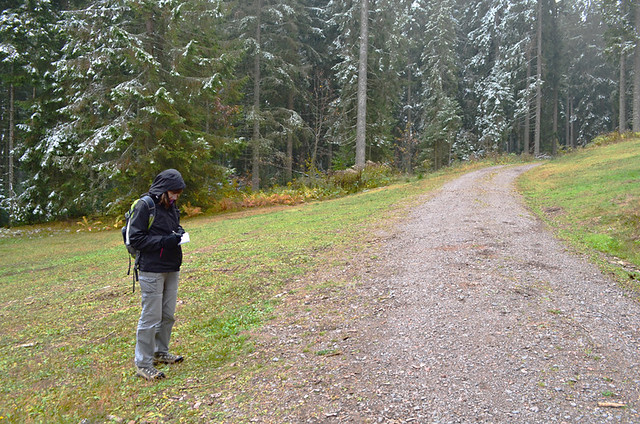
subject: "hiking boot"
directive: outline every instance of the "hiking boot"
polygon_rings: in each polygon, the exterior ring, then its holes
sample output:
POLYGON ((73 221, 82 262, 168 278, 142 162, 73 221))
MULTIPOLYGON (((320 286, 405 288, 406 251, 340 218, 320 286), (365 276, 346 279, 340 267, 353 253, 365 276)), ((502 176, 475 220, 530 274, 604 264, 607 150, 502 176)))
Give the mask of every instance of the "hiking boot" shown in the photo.
POLYGON ((152 366, 147 367, 137 367, 136 374, 141 377, 149 381, 159 380, 165 378, 165 374, 152 366))
POLYGON ((163 353, 156 353, 154 356, 154 364, 162 363, 163 364, 172 364, 182 362, 184 358, 180 355, 176 355, 166 352, 163 353))

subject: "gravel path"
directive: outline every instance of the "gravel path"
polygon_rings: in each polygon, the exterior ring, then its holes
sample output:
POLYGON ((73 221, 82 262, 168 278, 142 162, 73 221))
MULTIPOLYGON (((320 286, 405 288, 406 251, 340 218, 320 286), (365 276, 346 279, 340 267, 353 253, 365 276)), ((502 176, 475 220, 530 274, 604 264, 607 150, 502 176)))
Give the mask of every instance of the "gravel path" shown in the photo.
POLYGON ((291 297, 288 314, 262 330, 264 354, 256 353, 268 366, 249 386, 245 407, 234 412, 236 419, 254 422, 401 423, 640 423, 640 307, 595 267, 569 251, 525 207, 513 187, 515 177, 534 166, 497 167, 471 172, 447 184, 425 203, 414 209, 409 218, 379 241, 374 257, 330 275, 317 275, 327 286, 322 296, 291 297), (354 273, 359 283, 350 288, 326 283, 354 273))

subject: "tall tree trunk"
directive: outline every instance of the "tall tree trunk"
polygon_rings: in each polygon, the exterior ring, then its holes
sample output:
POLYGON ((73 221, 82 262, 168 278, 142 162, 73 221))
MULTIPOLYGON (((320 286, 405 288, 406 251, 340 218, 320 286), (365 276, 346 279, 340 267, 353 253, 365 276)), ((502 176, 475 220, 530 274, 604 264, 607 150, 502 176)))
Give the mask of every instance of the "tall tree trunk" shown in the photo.
MULTIPOLYGON (((636 42, 634 51, 635 55, 634 59, 633 96, 633 113, 632 128, 633 132, 640 132, 640 43, 636 42)), ((635 26, 637 35, 640 35, 640 5, 636 1, 635 12, 635 26)))
POLYGON ((361 25, 360 42, 359 61, 358 80, 357 103, 356 141, 356 150, 355 165, 356 169, 363 169, 365 165, 366 139, 366 119, 367 97, 367 72, 368 50, 368 0, 361 0, 361 25))
POLYGON ((558 152, 558 94, 559 88, 557 85, 554 87, 553 110, 553 115, 552 130, 553 134, 552 139, 552 156, 556 156, 558 152))
POLYGON ((13 84, 10 84, 9 93, 9 129, 8 152, 8 190, 9 194, 13 199, 14 193, 13 183, 14 181, 14 156, 13 151, 15 143, 15 88, 13 84))
POLYGON ((148 13, 150 14, 147 18, 145 22, 147 38, 147 51, 151 56, 155 57, 155 44, 156 38, 154 32, 153 9, 148 13))
POLYGON ((571 117, 570 102, 570 95, 568 90, 567 89, 567 94, 565 108, 565 147, 569 147, 570 145, 570 121, 571 117))
POLYGON ((412 79, 411 64, 408 68, 407 77, 407 124, 405 134, 405 145, 403 163, 404 161, 404 168, 406 173, 411 173, 412 165, 411 161, 412 155, 412 141, 413 137, 412 130, 412 110, 411 106, 412 98, 412 79))
POLYGON ((537 35, 537 60, 536 93, 535 127, 534 142, 534 156, 538 157, 540 153, 541 121, 541 97, 542 75, 542 0, 538 0, 538 12, 537 35))
MULTIPOLYGON (((525 100, 524 132, 524 144, 522 152, 524 154, 530 154, 530 136, 531 132, 530 123, 530 97, 528 88, 525 92, 526 99, 525 100)), ((527 49, 526 56, 527 63, 526 73, 527 89, 531 78, 531 60, 532 62, 531 54, 532 44, 530 44, 527 49)))
POLYGON ((570 145, 572 149, 576 147, 575 142, 574 128, 574 124, 573 113, 574 106, 573 102, 574 102, 573 96, 570 100, 570 114, 569 129, 570 145))
MULTIPOLYGON (((327 118, 327 109, 329 101, 330 93, 328 86, 329 85, 328 80, 324 78, 324 74, 320 72, 316 72, 314 76, 313 101, 312 109, 313 131, 314 141, 311 154, 312 154, 312 166, 317 167, 318 160, 322 161, 323 160, 318 158, 318 151, 324 129, 324 124, 327 118)), ((329 169, 331 166, 331 161, 329 158, 328 165, 329 169)))
MULTIPOLYGON (((287 181, 292 181, 292 175, 293 153, 293 133, 290 129, 287 134, 287 143, 286 166, 286 177, 287 181)), ((294 99, 293 90, 289 93, 288 106, 289 110, 293 110, 294 104, 294 99)))
POLYGON ((262 0, 257 0, 257 7, 256 14, 257 18, 256 37, 257 50, 254 60, 254 94, 253 117, 252 156, 252 190, 255 191, 259 190, 260 182, 259 174, 260 164, 260 156, 259 154, 260 146, 260 77, 261 35, 261 16, 262 0))
POLYGON ((621 49, 620 57, 619 92, 619 122, 618 129, 620 134, 624 134, 627 130, 626 115, 626 66, 625 53, 623 49, 621 49))
MULTIPOLYGON (((560 80, 557 74, 553 71, 551 80, 553 92, 553 107, 552 130, 552 156, 557 156, 558 152, 559 137, 558 132, 558 124, 560 80)), ((552 34, 557 35, 558 19, 558 6, 556 1, 551 2, 552 12, 552 21, 553 25, 552 34)), ((557 54, 553 54, 554 63, 557 64, 556 60, 560 52, 559 48, 556 52, 557 54)))
POLYGON ((205 133, 208 134, 210 133, 210 115, 212 114, 211 107, 209 100, 207 100, 205 104, 205 133))
MULTIPOLYGON (((527 88, 526 95, 526 99, 524 129, 524 139, 523 154, 529 154, 531 145, 530 137, 531 133, 531 125, 530 121, 531 115, 531 100, 529 91, 527 88)), ((529 45, 527 52, 527 86, 529 85, 531 78, 531 64, 532 60, 531 55, 532 45, 529 45)))
POLYGON ((8 157, 8 174, 7 176, 8 196, 10 200, 9 225, 11 225, 13 216, 15 212, 15 203, 14 180, 14 155, 13 151, 15 143, 15 87, 11 82, 9 89, 9 122, 8 157))

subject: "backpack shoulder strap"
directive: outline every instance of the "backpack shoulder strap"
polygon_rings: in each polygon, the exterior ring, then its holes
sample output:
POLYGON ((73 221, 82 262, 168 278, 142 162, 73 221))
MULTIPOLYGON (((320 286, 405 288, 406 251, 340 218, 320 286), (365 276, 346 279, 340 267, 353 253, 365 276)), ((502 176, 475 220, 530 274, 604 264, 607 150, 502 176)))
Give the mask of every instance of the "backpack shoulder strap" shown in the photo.
POLYGON ((129 236, 130 232, 131 220, 133 217, 135 208, 140 199, 136 199, 131 205, 129 209, 126 213, 125 216, 126 221, 125 232, 125 243, 128 247, 130 244, 130 238, 129 236))
POLYGON ((142 199, 146 204, 149 210, 149 218, 148 229, 150 229, 155 217, 155 203, 151 197, 147 195, 141 197, 141 201, 142 199))
POLYGON ((147 195, 135 200, 132 204, 129 210, 125 215, 127 222, 125 232, 126 237, 125 240, 125 244, 128 246, 130 243, 130 238, 129 236, 131 220, 133 218, 134 210, 137 204, 142 200, 146 205, 149 211, 149 216, 148 229, 150 229, 153 223, 155 216, 155 203, 151 197, 147 195))

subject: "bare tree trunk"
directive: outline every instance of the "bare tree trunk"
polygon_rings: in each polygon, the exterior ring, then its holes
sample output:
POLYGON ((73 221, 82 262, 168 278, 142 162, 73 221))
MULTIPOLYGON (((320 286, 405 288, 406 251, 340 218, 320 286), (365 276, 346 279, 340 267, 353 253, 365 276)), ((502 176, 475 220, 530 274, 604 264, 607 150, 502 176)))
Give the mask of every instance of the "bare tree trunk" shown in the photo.
MULTIPOLYGON (((316 72, 314 76, 313 101, 312 107, 313 115, 313 132, 314 140, 311 155, 311 166, 317 169, 317 163, 319 159, 318 152, 320 143, 323 138, 324 125, 327 120, 328 111, 327 110, 331 94, 327 80, 322 72, 316 72)), ((329 151, 328 167, 331 168, 331 152, 329 151)), ((329 148, 332 146, 329 143, 329 148)))
POLYGON ((15 87, 11 83, 9 91, 9 104, 9 129, 8 152, 8 192, 10 197, 13 198, 14 196, 14 189, 13 185, 14 179, 14 156, 13 151, 15 143, 15 87))
POLYGON ((575 142, 574 126, 573 113, 574 106, 573 102, 574 100, 572 97, 570 100, 570 127, 569 125, 570 131, 570 145, 572 149, 576 147, 575 142))
MULTIPOLYGON (((287 134, 287 143, 286 166, 286 177, 287 181, 292 181, 292 175, 293 153, 293 134, 290 129, 287 134)), ((289 110, 293 110, 294 104, 294 100, 293 91, 289 92, 288 106, 289 110)))
MULTIPOLYGON (((526 98, 525 100, 526 106, 525 106, 524 129, 524 144, 522 152, 524 154, 530 154, 530 135, 531 131, 530 124, 530 98, 528 88, 525 93, 526 98)), ((531 79, 531 53, 532 45, 529 45, 527 49, 527 65, 526 72, 527 76, 526 78, 527 84, 527 88, 531 79)))
POLYGON ((571 117, 570 102, 570 95, 568 90, 566 99, 565 110, 565 147, 569 147, 570 145, 570 121, 571 117))
POLYGON ((151 11, 149 16, 146 20, 145 24, 147 37, 147 47, 148 53, 155 57, 155 45, 154 43, 155 39, 154 28, 153 15, 153 11, 151 11))
POLYGON ((310 165, 312 169, 316 169, 317 155, 318 148, 322 129, 322 125, 324 117, 323 114, 324 112, 322 102, 323 102, 322 95, 320 91, 320 84, 316 83, 315 97, 316 97, 315 101, 317 107, 316 112, 314 134, 314 142, 311 154, 311 163, 310 165))
POLYGON ((361 23, 360 44, 359 61, 358 80, 357 103, 356 141, 356 150, 355 165, 356 169, 363 169, 365 165, 366 139, 366 119, 367 97, 367 72, 368 50, 368 0, 361 0, 361 23))
POLYGON ((536 98, 536 108, 534 142, 534 156, 538 157, 540 153, 541 121, 541 97, 542 75, 542 44, 541 40, 542 36, 542 0, 538 0, 538 13, 537 36, 537 65, 536 98))
MULTIPOLYGON (((636 42, 634 53, 635 53, 634 61, 633 94, 633 113, 632 128, 633 132, 640 132, 640 43, 636 42)), ((636 33, 640 36, 640 4, 636 4, 635 9, 635 19, 636 33)))
POLYGON ((552 156, 556 156, 558 152, 558 89, 557 84, 554 88, 553 111, 553 117, 552 130, 553 134, 552 139, 552 156))
POLYGON ((437 140, 433 142, 433 162, 434 170, 436 170, 436 172, 439 168, 438 153, 438 142, 437 140))
POLYGON ((252 153, 252 190, 256 191, 259 190, 260 182, 259 174, 260 162, 259 149, 260 151, 260 124, 259 120, 260 112, 260 66, 261 44, 261 16, 262 0, 257 0, 257 7, 256 14, 257 18, 256 37, 257 50, 254 60, 254 91, 253 120, 252 153))
POLYGON ((406 173, 411 173, 412 166, 411 162, 412 154, 412 141, 413 137, 412 130, 412 110, 411 106, 412 98, 412 92, 411 87, 412 83, 412 79, 411 64, 408 68, 407 77, 407 124, 405 132, 405 140, 404 161, 404 168, 406 173))
POLYGON ((7 151, 8 155, 8 173, 7 178, 8 196, 10 200, 9 224, 11 227, 13 217, 15 210, 14 172, 14 155, 13 151, 15 143, 15 88, 13 84, 10 84, 9 91, 9 128, 8 147, 7 151))
POLYGON ((619 122, 618 129, 620 134, 624 134, 627 130, 626 115, 626 66, 625 53, 623 49, 621 49, 620 57, 619 92, 619 122))

